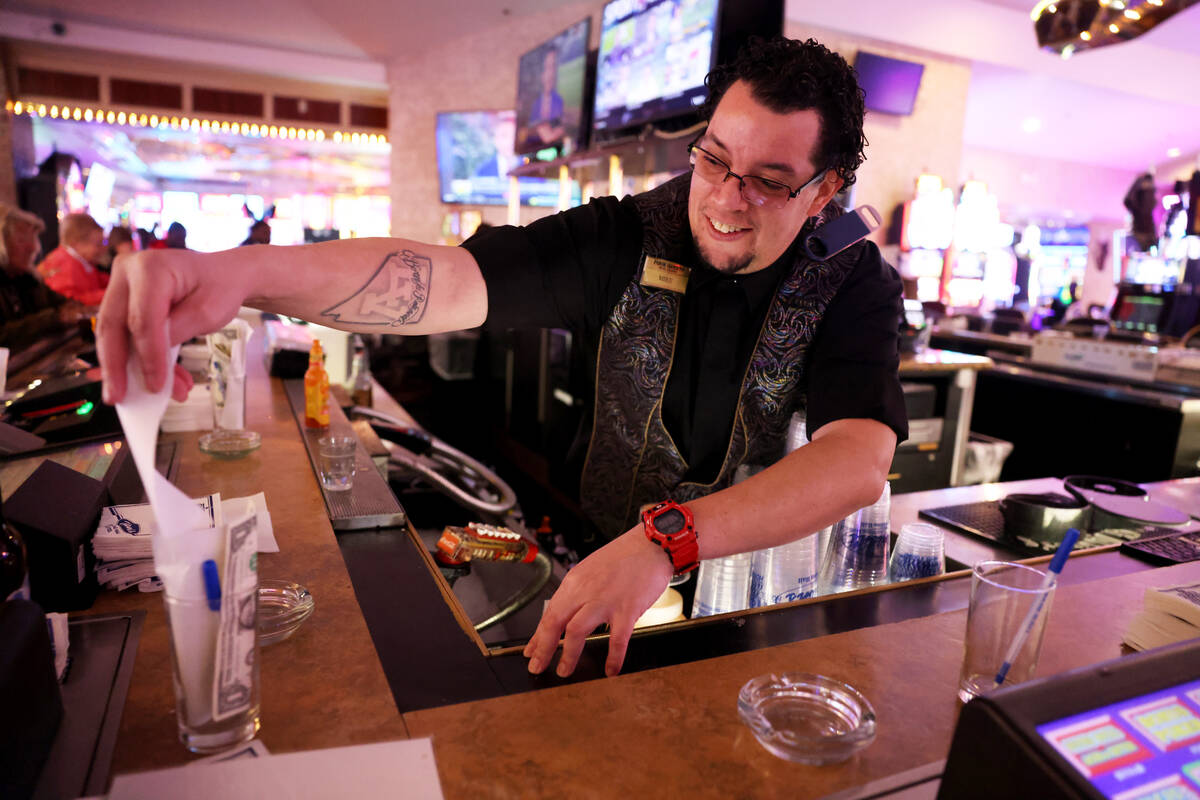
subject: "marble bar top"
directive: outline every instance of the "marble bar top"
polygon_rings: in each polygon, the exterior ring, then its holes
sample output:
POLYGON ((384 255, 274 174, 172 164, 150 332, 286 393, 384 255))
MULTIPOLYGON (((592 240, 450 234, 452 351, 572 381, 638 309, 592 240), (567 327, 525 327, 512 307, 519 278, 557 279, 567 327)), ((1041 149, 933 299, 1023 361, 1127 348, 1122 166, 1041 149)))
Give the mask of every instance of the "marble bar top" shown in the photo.
MULTIPOLYGON (((504 797, 689 797, 814 798, 857 786, 945 758, 960 708, 956 693, 965 626, 965 611, 957 611, 611 678, 548 688, 541 691, 407 713, 404 718, 412 736, 432 736, 442 787, 447 798, 504 797), (796 670, 825 674, 856 686, 873 704, 879 721, 875 743, 843 764, 819 767, 791 763, 768 753, 736 715, 737 692, 746 681, 763 673, 796 670)), ((1200 579, 1200 562, 1060 587, 1051 608, 1038 675, 1043 677, 1119 656, 1125 624, 1141 609, 1144 588, 1200 579)))

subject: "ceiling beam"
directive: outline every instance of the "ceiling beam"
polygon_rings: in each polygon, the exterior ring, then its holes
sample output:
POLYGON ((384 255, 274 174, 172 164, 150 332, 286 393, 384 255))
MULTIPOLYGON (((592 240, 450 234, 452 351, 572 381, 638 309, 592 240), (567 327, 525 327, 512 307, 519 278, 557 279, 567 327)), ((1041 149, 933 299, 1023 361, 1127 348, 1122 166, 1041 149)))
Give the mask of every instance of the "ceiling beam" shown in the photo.
POLYGON ((380 62, 229 43, 214 40, 134 31, 117 27, 76 21, 66 22, 63 34, 56 34, 52 27, 59 20, 32 14, 0 10, 0 30, 6 38, 17 40, 155 57, 168 60, 218 66, 243 72, 375 89, 387 89, 385 66, 380 62))

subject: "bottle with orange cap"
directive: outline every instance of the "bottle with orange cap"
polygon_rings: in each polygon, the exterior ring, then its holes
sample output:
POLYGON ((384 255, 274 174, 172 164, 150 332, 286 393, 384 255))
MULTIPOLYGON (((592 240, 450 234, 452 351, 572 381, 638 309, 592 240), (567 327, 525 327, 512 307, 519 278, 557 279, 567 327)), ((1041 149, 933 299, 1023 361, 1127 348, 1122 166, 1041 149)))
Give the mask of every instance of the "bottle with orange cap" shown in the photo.
POLYGON ((310 351, 309 366, 304 376, 305 398, 305 425, 311 428, 325 428, 329 426, 329 378, 323 364, 324 356, 320 341, 314 339, 310 351))

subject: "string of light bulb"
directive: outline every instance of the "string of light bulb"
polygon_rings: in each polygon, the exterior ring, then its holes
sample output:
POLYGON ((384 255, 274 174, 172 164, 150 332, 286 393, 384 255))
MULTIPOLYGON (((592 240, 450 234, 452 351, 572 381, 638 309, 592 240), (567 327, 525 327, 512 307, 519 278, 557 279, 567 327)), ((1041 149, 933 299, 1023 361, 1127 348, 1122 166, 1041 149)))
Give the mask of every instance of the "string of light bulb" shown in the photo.
POLYGON ((119 110, 64 104, 50 104, 37 101, 10 100, 4 105, 7 111, 17 116, 26 116, 152 129, 217 133, 259 138, 321 142, 327 139, 335 143, 346 143, 358 145, 384 145, 388 143, 387 135, 340 130, 328 133, 323 129, 264 123, 242 122, 119 110))

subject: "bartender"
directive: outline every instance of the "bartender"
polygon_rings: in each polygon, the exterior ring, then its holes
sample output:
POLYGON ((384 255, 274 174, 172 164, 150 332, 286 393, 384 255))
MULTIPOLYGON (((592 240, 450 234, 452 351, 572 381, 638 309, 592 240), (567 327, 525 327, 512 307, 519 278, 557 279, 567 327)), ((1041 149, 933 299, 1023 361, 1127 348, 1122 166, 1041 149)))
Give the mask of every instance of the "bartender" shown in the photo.
POLYGON ((497 227, 455 249, 396 239, 346 240, 280 250, 263 246, 209 254, 151 251, 119 259, 99 319, 98 339, 107 402, 124 397, 126 358, 135 350, 152 389, 164 384, 166 346, 224 325, 242 303, 355 331, 419 335, 480 326, 564 327, 573 331, 595 364, 596 382, 579 485, 582 506, 611 541, 568 572, 525 650, 532 673, 547 669, 562 638, 557 674, 571 674, 588 635, 603 623, 611 626, 606 673, 619 672, 636 618, 660 596, 672 575, 694 568, 698 561, 778 545, 812 534, 879 498, 897 442, 908 434, 897 370, 901 283, 872 243, 860 242, 825 262, 808 261, 797 246, 805 234, 834 212, 827 204, 863 162, 863 99, 847 62, 817 42, 776 39, 757 42, 709 76, 708 125, 689 148, 692 170, 652 191, 625 199, 603 198, 523 227, 497 227), (811 444, 784 455, 788 419, 799 409, 806 415, 811 444), (751 479, 732 486, 734 471, 741 463, 767 466, 751 479))

